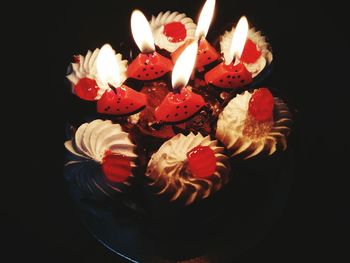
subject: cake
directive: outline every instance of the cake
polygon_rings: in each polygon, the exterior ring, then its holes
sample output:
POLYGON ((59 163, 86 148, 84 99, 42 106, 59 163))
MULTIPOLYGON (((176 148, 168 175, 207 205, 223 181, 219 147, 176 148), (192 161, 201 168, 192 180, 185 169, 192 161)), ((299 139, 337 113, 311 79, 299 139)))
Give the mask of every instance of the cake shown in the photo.
MULTIPOLYGON (((125 206, 135 214, 140 215, 152 226, 152 233, 160 233, 163 237, 170 233, 179 238, 189 231, 200 233, 203 227, 213 232, 219 221, 208 219, 218 217, 223 208, 219 206, 223 198, 230 197, 230 191, 239 191, 234 178, 238 176, 245 177, 243 168, 257 160, 262 167, 274 156, 282 155, 287 148, 288 137, 292 128, 292 115, 285 101, 272 93, 270 87, 254 85, 253 79, 260 75, 272 61, 272 54, 268 43, 259 31, 249 29, 245 48, 238 64, 234 63, 222 66, 225 59, 214 44, 209 43, 203 35, 199 40, 195 35, 196 24, 183 13, 169 11, 152 17, 149 23, 155 46, 149 45, 145 53, 140 45, 140 53, 137 57, 124 59, 109 46, 112 59, 119 69, 117 79, 110 75, 108 81, 99 72, 98 60, 105 46, 93 52, 89 51, 84 55, 75 56, 68 76, 72 95, 96 105, 96 111, 88 116, 83 115, 74 123, 70 123, 68 138, 64 144, 67 151, 66 169, 68 181, 79 189, 79 197, 93 206, 92 199, 111 209, 117 204, 125 206), (192 76, 180 85, 170 77, 189 48, 198 43, 198 50, 195 54, 192 76), (235 78, 239 79, 239 85, 231 85, 235 78), (168 229, 169 224, 173 225, 174 229, 168 229), (248 82, 243 84, 242 79, 248 82)), ((221 51, 228 50, 235 28, 226 32, 220 38, 221 51)))

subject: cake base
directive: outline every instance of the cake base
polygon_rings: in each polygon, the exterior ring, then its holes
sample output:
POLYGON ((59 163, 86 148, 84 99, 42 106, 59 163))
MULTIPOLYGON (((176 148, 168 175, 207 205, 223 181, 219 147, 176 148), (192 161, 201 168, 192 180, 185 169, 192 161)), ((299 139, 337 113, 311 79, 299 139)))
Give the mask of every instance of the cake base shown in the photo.
MULTIPOLYGON (((265 159, 256 158, 242 162, 231 162, 235 174, 230 183, 223 188, 204 203, 185 208, 167 209, 166 206, 153 207, 149 199, 145 198, 142 192, 135 191, 134 196, 124 196, 112 203, 96 204, 81 198, 81 190, 73 181, 67 180, 69 189, 82 221, 89 231, 96 239, 113 252, 133 262, 156 262, 161 259, 174 260, 182 260, 203 257, 214 262, 226 260, 233 260, 261 240, 280 217, 286 207, 287 199, 293 175, 293 167, 294 155, 292 149, 265 159)), ((68 169, 65 174, 66 178, 71 176, 68 169)))

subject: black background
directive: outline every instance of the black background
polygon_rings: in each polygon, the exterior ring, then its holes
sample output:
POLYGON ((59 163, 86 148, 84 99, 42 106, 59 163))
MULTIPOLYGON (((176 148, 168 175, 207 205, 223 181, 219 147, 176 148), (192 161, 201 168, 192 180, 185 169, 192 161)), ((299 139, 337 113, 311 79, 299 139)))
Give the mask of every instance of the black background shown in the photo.
MULTIPOLYGON (((81 224, 71 203, 62 175, 64 122, 70 115, 64 98, 67 91, 64 81, 65 72, 73 54, 82 54, 108 43, 115 47, 126 38, 130 38, 130 14, 134 8, 140 8, 148 17, 159 12, 168 10, 185 12, 195 20, 204 1, 184 1, 105 1, 76 3, 52 2, 41 5, 20 6, 21 13, 16 12, 18 25, 10 32, 20 38, 15 42, 20 48, 17 52, 22 60, 13 59, 15 76, 12 80, 17 88, 13 88, 14 94, 7 109, 11 125, 4 125, 13 137, 5 164, 7 171, 2 173, 1 196, 2 203, 0 231, 1 247, 4 257, 8 255, 14 261, 23 258, 46 262, 123 262, 89 235, 81 224)), ((302 1, 233 1, 217 0, 216 12, 212 27, 238 20, 241 15, 246 15, 250 23, 263 31, 272 44, 275 62, 273 84, 284 93, 295 113, 294 146, 297 152, 295 174, 288 204, 282 217, 262 242, 245 253, 235 262, 254 262, 265 259, 270 262, 311 261, 328 258, 333 261, 344 257, 349 244, 345 229, 349 225, 348 186, 344 183, 348 172, 344 171, 349 144, 348 137, 348 79, 349 43, 346 8, 335 1, 321 4, 302 1)), ((5 42, 12 43, 8 38, 5 42)))

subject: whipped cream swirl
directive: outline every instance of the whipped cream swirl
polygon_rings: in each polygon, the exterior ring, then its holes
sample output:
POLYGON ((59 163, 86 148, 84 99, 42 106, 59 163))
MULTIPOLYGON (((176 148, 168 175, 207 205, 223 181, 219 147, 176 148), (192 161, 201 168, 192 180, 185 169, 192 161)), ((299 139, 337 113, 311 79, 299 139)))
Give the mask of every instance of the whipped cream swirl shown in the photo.
POLYGON ((183 44, 189 39, 194 39, 195 32, 196 28, 196 25, 191 18, 187 17, 185 13, 173 12, 168 11, 164 13, 160 12, 157 16, 152 16, 150 23, 151 28, 153 35, 155 44, 160 48, 164 49, 170 52, 174 52, 177 48, 183 44), (172 22, 181 22, 184 26, 186 30, 186 35, 185 39, 179 42, 173 42, 169 41, 168 37, 163 33, 165 25, 172 22))
MULTIPOLYGON (((86 170, 78 169, 79 173, 76 174, 76 179, 80 187, 91 193, 102 192, 107 195, 109 195, 114 192, 122 192, 123 187, 130 185, 129 179, 119 183, 111 182, 104 177, 101 167, 105 154, 110 153, 127 157, 130 161, 131 168, 136 168, 135 160, 137 156, 134 151, 136 147, 131 141, 128 133, 124 132, 119 124, 114 124, 109 120, 102 120, 98 119, 88 123, 82 124, 76 131, 73 139, 65 142, 65 148, 77 157, 73 160, 67 162, 65 166, 78 165, 86 165, 86 170), (100 168, 98 169, 91 169, 93 165, 100 168)), ((128 176, 133 178, 133 175, 128 176)))
MULTIPOLYGON (((270 50, 271 49, 270 45, 267 41, 265 36, 262 35, 261 31, 256 31, 255 28, 250 28, 248 32, 248 38, 257 45, 261 53, 261 55, 256 62, 252 63, 243 63, 247 69, 252 75, 253 78, 257 76, 264 68, 272 62, 273 56, 270 50)), ((228 54, 235 29, 233 27, 231 31, 227 31, 221 36, 220 43, 221 53, 228 54)))
MULTIPOLYGON (((75 94, 74 90, 74 86, 78 83, 79 80, 83 78, 87 78, 95 80, 99 88, 97 95, 95 99, 98 100, 102 95, 105 91, 110 89, 109 86, 104 84, 99 80, 96 67, 96 59, 101 49, 97 48, 92 52, 89 50, 87 51, 86 56, 78 55, 76 58, 77 62, 71 63, 72 69, 69 75, 66 76, 69 81, 70 81, 71 85, 71 93, 75 94)), ((120 74, 121 82, 124 82, 126 80, 127 60, 122 60, 122 55, 119 53, 115 55, 115 56, 120 68, 120 74)))
POLYGON ((212 193, 218 190, 228 182, 230 170, 228 163, 228 157, 222 153, 225 148, 217 146, 217 140, 211 140, 209 136, 204 137, 199 133, 195 135, 191 133, 187 136, 182 134, 178 134, 163 144, 156 153, 153 154, 148 164, 146 176, 150 181, 149 185, 154 188, 157 194, 165 194, 172 201, 178 200, 183 202, 188 205, 198 200, 206 198, 212 193), (209 147, 214 151, 216 159, 216 171, 210 177, 204 178, 197 178, 191 173, 188 166, 187 153, 195 147, 200 145, 209 147))
POLYGON ((272 123, 260 123, 249 119, 248 114, 248 106, 252 93, 246 91, 232 99, 220 114, 217 124, 216 136, 225 146, 233 156, 239 155, 246 159, 253 157, 261 153, 267 153, 269 156, 279 149, 284 150, 287 148, 287 141, 286 137, 289 135, 292 121, 290 111, 284 102, 281 99, 274 97, 274 114, 272 123), (247 128, 252 128, 253 125, 255 130, 254 134, 247 133, 247 128))

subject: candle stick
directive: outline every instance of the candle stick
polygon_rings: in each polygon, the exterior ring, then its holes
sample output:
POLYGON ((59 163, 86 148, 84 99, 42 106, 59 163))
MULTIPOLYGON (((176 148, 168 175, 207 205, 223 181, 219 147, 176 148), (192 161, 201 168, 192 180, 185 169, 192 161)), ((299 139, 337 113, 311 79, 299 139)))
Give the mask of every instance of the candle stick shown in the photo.
POLYGON ((156 79, 163 76, 168 72, 172 70, 173 64, 171 60, 161 55, 155 51, 154 41, 151 29, 147 20, 141 11, 137 10, 134 10, 131 16, 131 27, 133 36, 136 43, 141 52, 136 58, 132 61, 127 70, 127 77, 142 80, 151 80, 156 79))
POLYGON ((229 51, 224 53, 224 61, 211 70, 205 74, 205 80, 207 84, 212 84, 218 87, 225 88, 239 88, 247 85, 252 82, 252 74, 248 71, 244 65, 240 60, 240 57, 244 48, 247 37, 248 29, 248 24, 247 20, 244 15, 239 21, 236 29, 234 33, 229 51))
POLYGON ((219 58, 219 54, 213 46, 206 40, 206 36, 213 17, 213 15, 215 8, 215 0, 207 0, 202 9, 198 21, 198 23, 195 34, 195 39, 189 40, 187 41, 181 46, 171 54, 172 59, 174 63, 175 63, 180 55, 188 45, 189 45, 194 41, 198 41, 198 52, 196 60, 196 67, 198 71, 203 71, 205 66, 215 61, 219 58))
POLYGON ((97 102, 97 112, 104 114, 108 114, 120 116, 126 116, 131 115, 140 111, 146 106, 146 97, 143 93, 138 92, 123 84, 120 78, 120 67, 115 58, 115 52, 109 44, 105 44, 101 49, 96 61, 97 73, 101 84, 109 87, 97 102))
POLYGON ((197 42, 193 42, 187 46, 178 59, 174 67, 172 74, 172 80, 173 92, 169 92, 160 105, 155 109, 155 116, 158 122, 161 122, 171 124, 176 124, 184 122, 191 118, 205 106, 205 102, 202 96, 192 92, 192 88, 187 85, 189 79, 192 73, 195 63, 198 46, 197 42))

